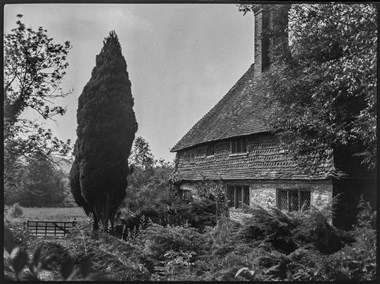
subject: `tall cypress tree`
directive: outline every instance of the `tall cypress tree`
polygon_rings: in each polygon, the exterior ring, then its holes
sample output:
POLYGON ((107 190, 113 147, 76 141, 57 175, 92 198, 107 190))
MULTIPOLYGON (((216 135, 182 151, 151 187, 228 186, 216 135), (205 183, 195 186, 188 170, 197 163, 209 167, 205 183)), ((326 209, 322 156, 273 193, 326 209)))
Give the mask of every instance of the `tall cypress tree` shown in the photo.
POLYGON ((77 139, 74 152, 75 160, 70 173, 70 182, 73 195, 79 206, 83 207, 87 214, 93 213, 94 221, 94 230, 98 229, 98 221, 101 221, 104 230, 108 231, 110 221, 112 229, 115 214, 121 202, 125 198, 127 183, 128 159, 137 128, 137 124, 133 108, 134 102, 131 91, 131 83, 128 75, 126 62, 122 54, 120 44, 116 34, 113 30, 104 41, 103 47, 100 53, 96 58, 96 65, 92 72, 91 78, 84 88, 79 100, 77 115, 77 139))

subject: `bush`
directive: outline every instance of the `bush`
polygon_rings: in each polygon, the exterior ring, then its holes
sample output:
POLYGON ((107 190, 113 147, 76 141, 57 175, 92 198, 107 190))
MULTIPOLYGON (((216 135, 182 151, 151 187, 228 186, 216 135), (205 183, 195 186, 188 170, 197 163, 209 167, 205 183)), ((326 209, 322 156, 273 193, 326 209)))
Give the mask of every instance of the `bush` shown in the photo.
POLYGON ((292 237, 290 229, 291 219, 285 215, 280 213, 280 211, 273 209, 267 210, 258 205, 245 210, 251 214, 251 217, 245 218, 243 226, 238 233, 240 238, 246 241, 254 241, 263 240, 270 243, 279 251, 287 254, 295 250, 297 246, 292 237))
POLYGON ((29 246, 37 237, 29 234, 24 230, 24 227, 14 224, 11 222, 5 217, 4 218, 4 226, 8 228, 10 231, 14 244, 22 250, 27 250, 29 246))
POLYGON ((4 275, 6 280, 16 280, 37 281, 46 280, 47 274, 50 280, 110 280, 97 273, 90 273, 91 262, 88 257, 83 259, 77 263, 68 255, 66 249, 58 244, 49 242, 45 243, 41 242, 36 250, 33 251, 20 248, 16 243, 11 230, 5 225, 4 230, 4 275))
POLYGON ((100 273, 103 275, 112 275, 112 279, 118 281, 126 281, 149 280, 151 276, 149 272, 140 261, 142 254, 141 248, 137 245, 132 244, 128 242, 122 241, 108 234, 101 232, 94 232, 91 228, 91 224, 86 224, 82 225, 79 225, 77 230, 72 230, 67 239, 67 248, 70 254, 76 262, 79 262, 87 257, 91 259, 92 264, 91 271, 100 273))
POLYGON ((127 234, 134 231, 142 228, 145 229, 150 222, 164 226, 168 225, 173 226, 182 226, 185 224, 197 229, 199 233, 203 232, 206 227, 212 227, 216 225, 216 202, 208 199, 203 199, 201 200, 195 200, 189 203, 185 202, 177 202, 165 208, 163 206, 159 207, 154 205, 151 207, 146 206, 139 209, 137 212, 133 213, 124 207, 119 210, 118 219, 119 224, 116 225, 115 235, 120 238, 122 234, 123 228, 125 229, 122 238, 127 240, 127 234))
POLYGON ((17 218, 22 216, 23 215, 23 211, 19 204, 20 203, 14 203, 13 205, 8 208, 7 212, 7 216, 11 218, 17 218))
POLYGON ((219 252, 223 253, 224 250, 229 250, 236 245, 236 238, 238 230, 243 226, 239 223, 226 217, 223 217, 219 219, 217 224, 210 232, 206 233, 206 236, 209 236, 213 248, 218 249, 214 252, 219 252))
POLYGON ((197 252, 202 251, 204 241, 201 234, 197 232, 194 228, 181 226, 171 226, 169 225, 165 227, 155 224, 150 225, 144 232, 145 247, 144 248, 145 253, 152 256, 157 259, 163 260, 162 258, 166 252, 171 250, 177 252, 181 251, 190 252, 192 251, 197 252))
POLYGON ((360 227, 366 227, 374 229, 376 229, 377 223, 377 216, 376 211, 373 210, 369 202, 364 200, 363 195, 361 195, 358 206, 357 221, 357 226, 360 227))

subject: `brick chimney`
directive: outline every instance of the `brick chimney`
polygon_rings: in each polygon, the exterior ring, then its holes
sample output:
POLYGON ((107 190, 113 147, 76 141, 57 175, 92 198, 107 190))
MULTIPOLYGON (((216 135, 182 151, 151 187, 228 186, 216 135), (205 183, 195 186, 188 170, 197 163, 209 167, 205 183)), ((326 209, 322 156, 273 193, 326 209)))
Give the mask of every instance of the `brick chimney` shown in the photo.
MULTIPOLYGON (((278 35, 273 34, 274 25, 281 25, 275 28, 284 31, 287 27, 288 22, 287 19, 287 12, 290 6, 288 5, 259 4, 254 4, 252 8, 254 15, 255 26, 254 35, 254 77, 262 76, 261 75, 269 66, 273 60, 274 52, 273 47, 279 41, 278 35), (277 18, 281 17, 281 19, 275 19, 277 18)), ((285 35, 281 35, 282 39, 285 35)))

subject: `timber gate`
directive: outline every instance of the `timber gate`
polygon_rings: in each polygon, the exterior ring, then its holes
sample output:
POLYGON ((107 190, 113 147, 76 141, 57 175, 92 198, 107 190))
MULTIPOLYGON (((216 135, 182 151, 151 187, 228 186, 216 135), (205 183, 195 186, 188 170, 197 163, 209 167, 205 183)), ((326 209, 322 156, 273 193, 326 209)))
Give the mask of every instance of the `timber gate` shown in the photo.
POLYGON ((29 220, 25 223, 24 221, 24 228, 28 233, 36 236, 40 238, 47 237, 65 237, 73 228, 76 224, 76 221, 31 221, 29 220))

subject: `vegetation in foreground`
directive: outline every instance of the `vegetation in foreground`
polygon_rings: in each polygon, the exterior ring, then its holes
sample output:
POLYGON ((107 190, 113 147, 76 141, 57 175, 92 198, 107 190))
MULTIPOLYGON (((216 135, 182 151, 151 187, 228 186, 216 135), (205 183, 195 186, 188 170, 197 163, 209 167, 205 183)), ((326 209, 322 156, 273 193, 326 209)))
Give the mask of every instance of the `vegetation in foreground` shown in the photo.
MULTIPOLYGON (((248 216, 241 225, 225 216, 215 219, 215 210, 193 211, 193 218, 207 215, 208 219, 191 224, 185 220, 180 224, 159 225, 146 218, 140 218, 139 228, 132 229, 124 241, 120 235, 112 236, 105 233, 92 231, 90 222, 80 225, 64 241, 48 241, 41 239, 34 239, 7 222, 13 235, 13 244, 8 240, 10 236, 5 235, 5 273, 7 279, 20 279, 63 280, 61 279, 82 280, 112 279, 122 281, 145 280, 191 281, 210 280, 216 281, 221 280, 231 281, 240 280, 263 281, 281 280, 302 281, 349 281, 374 280, 376 276, 376 214, 367 202, 362 200, 355 229, 348 232, 340 230, 330 225, 320 211, 314 210, 308 212, 284 213, 275 208, 265 209, 258 206, 244 209, 248 216), (207 220, 210 224, 216 220, 215 226, 202 226, 207 220)), ((214 201, 204 199, 187 203, 189 207, 209 204, 214 201)))

